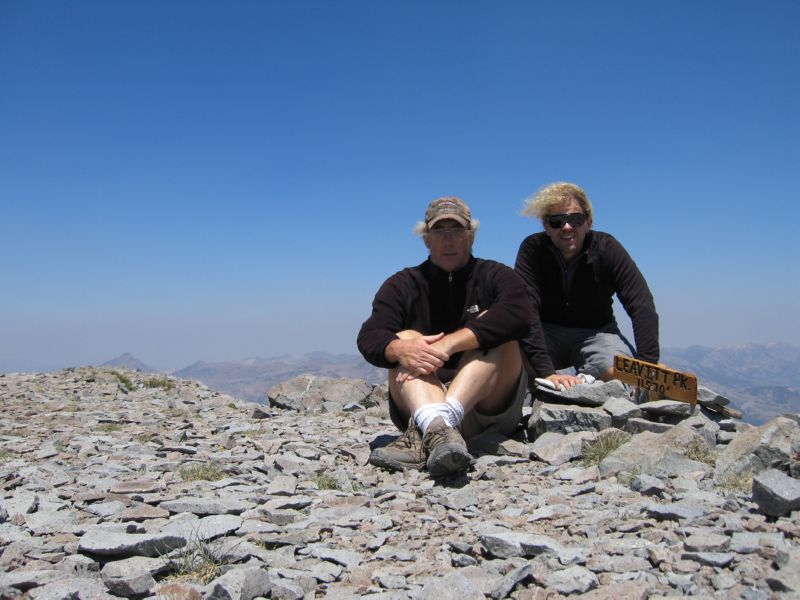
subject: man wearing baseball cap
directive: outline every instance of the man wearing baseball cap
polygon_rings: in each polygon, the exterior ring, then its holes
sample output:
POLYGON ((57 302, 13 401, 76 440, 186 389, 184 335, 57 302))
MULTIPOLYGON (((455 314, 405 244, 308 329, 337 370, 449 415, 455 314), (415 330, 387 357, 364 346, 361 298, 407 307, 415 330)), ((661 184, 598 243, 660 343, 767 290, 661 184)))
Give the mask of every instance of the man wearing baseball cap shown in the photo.
POLYGON ((389 404, 391 420, 404 433, 391 444, 373 450, 369 459, 372 465, 394 470, 427 468, 433 478, 464 472, 474 461, 465 442, 488 429, 508 435, 519 425, 527 386, 518 341, 527 334, 534 312, 521 278, 510 268, 497 262, 473 257, 472 248, 478 225, 464 201, 454 197, 441 197, 429 203, 424 220, 415 227, 429 252, 429 258, 419 265, 401 270, 385 281, 374 297, 371 316, 362 325, 357 342, 360 351, 370 364, 389 369, 389 404))

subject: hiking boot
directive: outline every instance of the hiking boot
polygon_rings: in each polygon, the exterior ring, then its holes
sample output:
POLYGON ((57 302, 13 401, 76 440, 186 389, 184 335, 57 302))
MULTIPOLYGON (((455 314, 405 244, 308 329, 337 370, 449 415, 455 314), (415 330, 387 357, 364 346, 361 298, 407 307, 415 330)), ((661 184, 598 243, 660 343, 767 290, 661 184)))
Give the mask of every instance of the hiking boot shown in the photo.
POLYGON ((398 439, 383 447, 374 449, 370 454, 369 463, 375 466, 392 470, 414 469, 421 470, 426 466, 426 454, 423 445, 422 436, 414 421, 410 419, 407 429, 398 439))
POLYGON ((475 461, 468 451, 465 441, 458 430, 447 425, 442 418, 438 417, 429 425, 423 440, 424 448, 428 455, 427 466, 431 476, 435 478, 462 472, 468 469, 475 461))

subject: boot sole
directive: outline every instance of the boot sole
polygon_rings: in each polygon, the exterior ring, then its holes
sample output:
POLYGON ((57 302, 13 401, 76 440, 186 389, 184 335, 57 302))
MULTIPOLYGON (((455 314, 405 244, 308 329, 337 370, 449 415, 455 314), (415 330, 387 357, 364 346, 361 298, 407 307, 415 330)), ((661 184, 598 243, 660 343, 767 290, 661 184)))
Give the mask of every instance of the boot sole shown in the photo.
POLYGON ((462 449, 455 447, 440 446, 433 451, 428 459, 427 465, 431 476, 435 478, 463 472, 473 465, 475 460, 470 454, 462 449))
POLYGON ((383 455, 378 451, 373 451, 370 456, 369 463, 374 466, 390 470, 401 471, 406 469, 421 470, 425 468, 426 464, 425 462, 412 463, 396 460, 383 455))

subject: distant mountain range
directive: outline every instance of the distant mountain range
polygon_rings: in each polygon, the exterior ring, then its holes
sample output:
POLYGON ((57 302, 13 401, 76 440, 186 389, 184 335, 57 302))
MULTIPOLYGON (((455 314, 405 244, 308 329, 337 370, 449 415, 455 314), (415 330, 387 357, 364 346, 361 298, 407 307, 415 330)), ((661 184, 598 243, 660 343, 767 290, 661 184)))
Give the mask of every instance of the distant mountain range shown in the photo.
MULTIPOLYGON (((669 348, 662 350, 661 362, 669 367, 697 375, 699 383, 729 398, 733 406, 743 412, 745 421, 758 425, 775 416, 787 413, 800 413, 800 349, 789 344, 752 344, 715 348, 696 346, 681 349, 669 348)), ((170 373, 178 377, 200 381, 212 388, 240 398, 263 403, 266 393, 272 386, 305 373, 334 378, 361 378, 374 385, 386 381, 386 372, 367 363, 359 355, 337 354, 315 352, 301 356, 281 356, 265 358, 248 358, 238 362, 223 362, 211 363, 200 361, 170 373)), ((147 372, 157 371, 127 353, 103 364, 106 366, 122 366, 147 372)))
POLYGON ((716 348, 693 346, 683 349, 663 349, 661 361, 674 369, 690 372, 696 374, 700 385, 704 385, 728 397, 734 406, 744 413, 744 420, 754 424, 760 424, 775 416, 787 413, 800 413, 800 349, 789 344, 772 343, 768 344, 749 344, 716 348))

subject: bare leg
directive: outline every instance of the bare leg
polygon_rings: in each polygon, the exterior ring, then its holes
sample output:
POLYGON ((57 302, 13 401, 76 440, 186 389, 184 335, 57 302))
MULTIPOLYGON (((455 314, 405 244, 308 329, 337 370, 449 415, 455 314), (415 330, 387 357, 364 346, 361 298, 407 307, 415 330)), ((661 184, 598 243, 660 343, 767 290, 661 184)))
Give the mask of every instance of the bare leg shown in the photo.
POLYGON ((457 375, 449 387, 446 395, 459 400, 466 414, 476 408, 484 415, 500 414, 506 407, 508 400, 518 385, 522 366, 521 355, 517 341, 512 341, 492 349, 485 354, 481 350, 468 351, 462 358, 457 375))
MULTIPOLYGON (((426 405, 445 402, 445 389, 443 385, 435 375, 420 377, 401 383, 396 382, 397 369, 390 369, 388 377, 388 383, 392 398, 404 422, 408 420, 415 411, 426 405)), ((423 335, 413 330, 406 330, 396 334, 402 339, 413 339, 423 335)))

